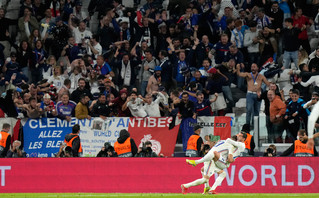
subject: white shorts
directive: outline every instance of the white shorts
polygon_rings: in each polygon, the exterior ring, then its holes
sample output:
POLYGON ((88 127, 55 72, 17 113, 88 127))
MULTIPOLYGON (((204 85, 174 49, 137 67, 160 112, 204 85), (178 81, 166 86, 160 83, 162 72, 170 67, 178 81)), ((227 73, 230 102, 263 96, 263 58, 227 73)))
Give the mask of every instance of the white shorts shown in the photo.
POLYGON ((227 163, 227 159, 225 159, 221 154, 220 157, 215 163, 216 167, 217 168, 222 170, 225 169, 229 167, 229 164, 227 163))
POLYGON ((204 162, 204 166, 203 175, 205 175, 211 177, 214 173, 218 173, 220 171, 224 169, 216 166, 216 162, 215 162, 212 160, 208 162, 204 162))

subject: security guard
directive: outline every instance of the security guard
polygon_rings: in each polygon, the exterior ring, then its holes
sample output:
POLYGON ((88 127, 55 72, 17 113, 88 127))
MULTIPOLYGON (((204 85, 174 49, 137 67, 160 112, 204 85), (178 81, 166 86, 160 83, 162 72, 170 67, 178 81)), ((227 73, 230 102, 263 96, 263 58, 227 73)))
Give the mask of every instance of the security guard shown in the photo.
POLYGON ((0 133, 0 157, 6 157, 7 153, 10 148, 11 142, 11 135, 9 134, 10 128, 10 124, 6 123, 4 123, 2 129, 0 133))
POLYGON ((315 147, 314 146, 310 149, 307 148, 307 144, 306 144, 308 140, 308 136, 306 135, 306 131, 303 129, 302 129, 298 131, 298 134, 299 140, 295 140, 293 144, 287 150, 283 152, 281 156, 287 156, 291 154, 292 153, 294 153, 294 156, 299 157, 305 157, 318 156, 318 154, 315 147))
POLYGON ((115 151, 118 155, 118 157, 134 157, 137 152, 137 147, 134 140, 131 138, 129 133, 126 129, 122 129, 120 132, 120 135, 116 142, 114 144, 114 149, 115 151))
POLYGON ((79 157, 79 153, 82 153, 82 148, 79 135, 80 131, 80 126, 79 124, 75 124, 72 129, 72 133, 66 135, 64 141, 67 145, 68 146, 72 148, 73 156, 75 157, 79 157))
POLYGON ((248 155, 252 156, 254 155, 254 151, 255 145, 253 136, 250 133, 250 124, 244 124, 241 131, 246 132, 247 136, 246 140, 245 141, 245 149, 244 153, 248 153, 248 155))
POLYGON ((201 147, 203 143, 203 139, 200 136, 201 130, 203 127, 199 125, 195 125, 193 129, 194 130, 194 134, 188 139, 187 146, 186 154, 184 154, 188 157, 197 157, 201 156, 199 154, 201 150, 201 147))

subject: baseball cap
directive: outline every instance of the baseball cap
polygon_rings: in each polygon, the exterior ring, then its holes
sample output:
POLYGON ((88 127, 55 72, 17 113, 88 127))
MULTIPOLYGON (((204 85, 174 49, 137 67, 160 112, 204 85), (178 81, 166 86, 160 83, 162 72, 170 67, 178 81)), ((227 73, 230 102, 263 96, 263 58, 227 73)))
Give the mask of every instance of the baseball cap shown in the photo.
POLYGON ((162 71, 162 68, 160 66, 156 66, 154 70, 155 71, 162 71))
POLYGON ((47 93, 43 95, 45 96, 42 98, 47 99, 51 99, 51 96, 47 93))
POLYGON ((216 74, 217 73, 217 69, 216 68, 212 68, 208 70, 207 73, 216 74))
POLYGON ((203 127, 199 125, 195 125, 193 128, 194 131, 197 131, 199 129, 203 128, 203 127))

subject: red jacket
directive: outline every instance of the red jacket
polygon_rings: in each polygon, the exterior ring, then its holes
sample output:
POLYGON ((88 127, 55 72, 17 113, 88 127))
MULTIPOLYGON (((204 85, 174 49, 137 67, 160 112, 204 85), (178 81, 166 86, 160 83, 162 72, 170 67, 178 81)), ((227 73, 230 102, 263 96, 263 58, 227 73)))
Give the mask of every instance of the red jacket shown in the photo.
MULTIPOLYGON (((303 25, 307 25, 309 24, 309 20, 306 16, 302 15, 300 18, 296 19, 295 16, 292 17, 293 21, 293 25, 295 28, 297 23, 298 24, 298 28, 302 28, 303 25)), ((304 30, 299 34, 298 38, 302 40, 304 40, 308 39, 307 31, 306 29, 304 30)))

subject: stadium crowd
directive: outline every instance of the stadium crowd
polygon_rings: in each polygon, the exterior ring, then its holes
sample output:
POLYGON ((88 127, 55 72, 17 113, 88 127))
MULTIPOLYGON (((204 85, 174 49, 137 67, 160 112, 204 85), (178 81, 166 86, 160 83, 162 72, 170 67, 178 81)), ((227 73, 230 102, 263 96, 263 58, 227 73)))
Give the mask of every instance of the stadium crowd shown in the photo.
MULTIPOLYGON (((247 92, 246 123, 253 127, 252 116, 259 116, 261 101, 265 101, 266 124, 268 133, 268 142, 273 143, 292 142, 297 139, 298 129, 307 127, 307 119, 312 106, 319 100, 319 37, 319 1, 289 0, 169 0, 148 0, 142 4, 140 0, 134 0, 132 7, 125 7, 125 0, 90 0, 88 9, 82 9, 82 0, 22 0, 17 19, 6 19, 6 6, 11 2, 8 0, 0 10, 0 85, 3 91, 0 101, 0 117, 30 118, 55 117, 69 121, 74 117, 81 119, 96 117, 104 119, 111 116, 128 117, 151 117, 170 116, 182 118, 217 115, 222 116, 233 111, 236 102, 233 96, 234 90, 247 92), (285 71, 289 77, 289 95, 284 93, 284 87, 279 87, 278 82, 285 71), (287 134, 285 139, 281 136, 286 128, 287 134)), ((99 155, 104 156, 117 154, 108 150, 110 145, 106 145, 99 155)))

